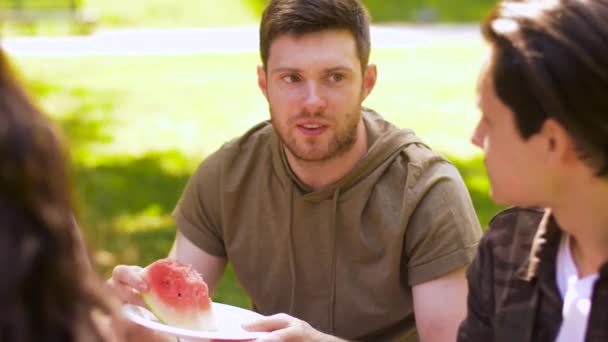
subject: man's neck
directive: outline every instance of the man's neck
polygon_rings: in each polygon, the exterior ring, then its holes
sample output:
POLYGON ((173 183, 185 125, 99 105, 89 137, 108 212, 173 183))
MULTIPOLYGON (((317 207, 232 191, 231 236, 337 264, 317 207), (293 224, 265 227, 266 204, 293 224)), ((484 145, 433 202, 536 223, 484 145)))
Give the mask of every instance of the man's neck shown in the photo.
POLYGON ((578 270, 581 277, 598 272, 600 267, 608 261, 608 180, 595 178, 590 181, 571 188, 561 202, 552 207, 553 213, 560 227, 572 237, 572 254, 578 270))
POLYGON ((362 119, 357 127, 357 138, 351 149, 340 155, 334 158, 318 162, 311 162, 305 161, 295 158, 289 150, 285 149, 287 160, 292 170, 301 181, 315 191, 320 190, 335 183, 351 171, 367 151, 367 132, 362 119))

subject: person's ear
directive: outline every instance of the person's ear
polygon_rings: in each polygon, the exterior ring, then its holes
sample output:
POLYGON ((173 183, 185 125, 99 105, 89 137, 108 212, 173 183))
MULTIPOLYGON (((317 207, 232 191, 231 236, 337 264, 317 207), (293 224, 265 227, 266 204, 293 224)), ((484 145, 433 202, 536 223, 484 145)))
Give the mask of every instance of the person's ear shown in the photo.
POLYGON ((377 77, 377 69, 376 65, 372 64, 370 64, 366 66, 365 71, 363 75, 363 87, 362 98, 363 100, 370 94, 374 87, 376 83, 377 77))
POLYGON ((568 132, 561 123, 554 119, 550 118, 544 122, 540 132, 544 143, 544 148, 547 154, 547 162, 552 163, 570 163, 579 159, 578 158, 574 142, 568 132))
POLYGON ((266 72, 265 68, 261 65, 260 64, 257 68, 258 84, 259 89, 260 89, 264 96, 268 99, 267 90, 267 83, 266 72))

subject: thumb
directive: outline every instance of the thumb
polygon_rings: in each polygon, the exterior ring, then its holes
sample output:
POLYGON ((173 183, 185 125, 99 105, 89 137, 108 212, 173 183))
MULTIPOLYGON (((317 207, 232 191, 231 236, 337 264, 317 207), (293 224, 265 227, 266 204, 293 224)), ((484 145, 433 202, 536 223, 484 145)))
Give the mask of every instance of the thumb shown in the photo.
POLYGON ((269 332, 286 328, 289 324, 289 320, 285 319, 283 314, 278 314, 271 316, 265 317, 255 321, 243 324, 242 326, 244 330, 255 332, 269 332))

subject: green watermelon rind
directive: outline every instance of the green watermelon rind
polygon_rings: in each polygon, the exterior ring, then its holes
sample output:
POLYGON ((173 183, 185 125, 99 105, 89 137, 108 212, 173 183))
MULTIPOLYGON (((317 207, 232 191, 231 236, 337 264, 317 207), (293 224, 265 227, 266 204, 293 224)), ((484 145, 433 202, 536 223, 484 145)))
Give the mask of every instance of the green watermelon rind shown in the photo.
POLYGON ((152 298, 151 300, 152 295, 147 293, 141 293, 141 296, 144 302, 148 308, 160 322, 164 324, 169 325, 169 323, 153 308, 154 304, 152 302, 152 298))
MULTIPOLYGON (((189 325, 181 324, 173 324, 168 321, 171 321, 158 312, 159 311, 154 309, 155 305, 153 297, 154 297, 154 294, 148 293, 141 293, 141 297, 148 308, 160 322, 167 325, 174 326, 181 328, 197 330, 204 331, 217 331, 217 327, 211 306, 209 307, 208 318, 204 320, 204 326, 199 325, 201 324, 196 324, 196 326, 188 324, 189 325)), ((201 313, 201 315, 205 315, 208 313, 201 313)))

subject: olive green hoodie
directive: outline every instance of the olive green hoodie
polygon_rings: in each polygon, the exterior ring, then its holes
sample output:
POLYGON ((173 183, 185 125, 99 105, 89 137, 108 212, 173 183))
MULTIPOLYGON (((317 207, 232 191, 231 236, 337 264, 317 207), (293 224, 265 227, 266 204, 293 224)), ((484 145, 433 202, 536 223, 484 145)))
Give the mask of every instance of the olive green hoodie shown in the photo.
POLYGON ((241 137, 226 144, 203 162, 187 185, 174 213, 178 229, 192 242, 210 254, 228 257, 238 279, 259 312, 266 315, 284 312, 302 319, 321 331, 349 339, 374 340, 417 340, 413 312, 411 286, 428 281, 468 264, 474 255, 481 231, 467 191, 456 169, 443 158, 430 150, 411 131, 398 129, 367 108, 363 113, 369 144, 368 151, 350 172, 336 183, 320 191, 312 191, 296 177, 288 165, 282 143, 268 121, 258 125, 241 137))

